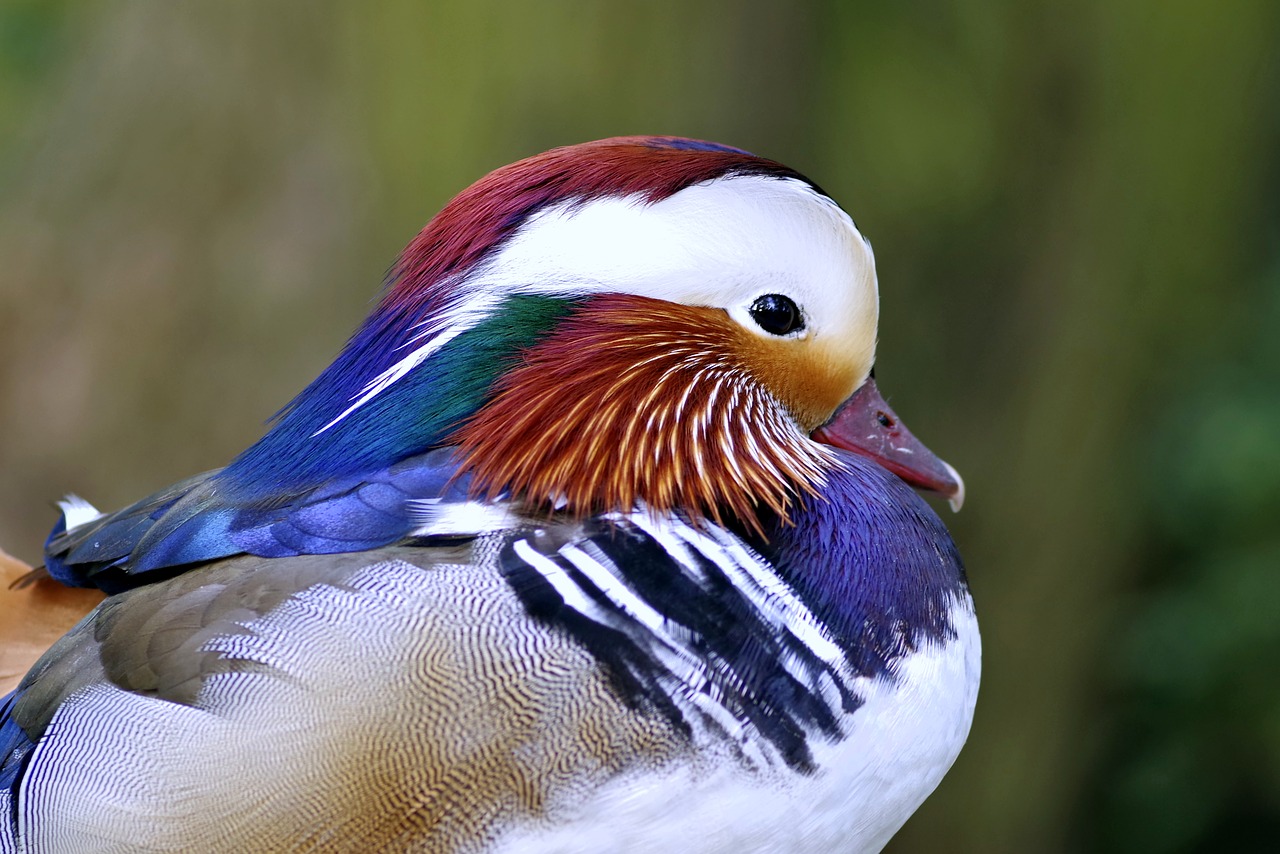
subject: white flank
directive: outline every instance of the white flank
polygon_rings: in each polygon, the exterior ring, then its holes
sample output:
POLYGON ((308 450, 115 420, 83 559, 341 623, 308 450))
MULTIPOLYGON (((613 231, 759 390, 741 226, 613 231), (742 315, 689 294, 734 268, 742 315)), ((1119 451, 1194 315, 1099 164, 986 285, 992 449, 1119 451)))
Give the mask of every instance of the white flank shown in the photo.
POLYGON ((496 849, 507 854, 575 854, 599 851, 668 851, 737 854, 741 852, 878 852, 942 780, 967 738, 975 705, 980 671, 980 640, 971 602, 967 596, 955 603, 951 617, 958 637, 945 644, 930 644, 901 660, 894 678, 862 679, 853 687, 865 703, 843 719, 848 736, 836 744, 810 738, 818 771, 807 776, 780 770, 773 773, 745 773, 731 763, 688 764, 665 772, 626 777, 608 785, 580 807, 577 820, 551 829, 515 828, 496 849))

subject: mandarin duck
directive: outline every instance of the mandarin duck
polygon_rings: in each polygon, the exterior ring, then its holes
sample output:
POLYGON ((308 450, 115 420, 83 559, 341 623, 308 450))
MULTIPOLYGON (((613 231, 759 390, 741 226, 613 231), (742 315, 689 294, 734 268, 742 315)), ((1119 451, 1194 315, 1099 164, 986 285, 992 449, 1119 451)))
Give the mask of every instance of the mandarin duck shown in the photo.
POLYGON ((46 571, 64 584, 99 588, 110 595, 44 654, 0 707, 0 848, 6 851, 878 851, 938 784, 967 738, 979 679, 979 638, 963 565, 943 524, 912 486, 960 502, 961 479, 900 424, 872 380, 879 295, 871 248, 842 209, 814 183, 786 166, 728 146, 677 138, 636 136, 559 148, 494 171, 451 201, 404 250, 375 309, 328 368, 279 413, 263 437, 222 469, 198 475, 107 516, 73 497, 46 545, 46 571))

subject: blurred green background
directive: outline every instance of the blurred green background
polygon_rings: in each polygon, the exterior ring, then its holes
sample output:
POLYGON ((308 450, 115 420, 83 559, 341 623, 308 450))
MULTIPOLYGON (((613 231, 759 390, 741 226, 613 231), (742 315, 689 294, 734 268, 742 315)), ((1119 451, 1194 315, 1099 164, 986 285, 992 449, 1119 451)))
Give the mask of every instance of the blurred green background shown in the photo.
POLYGON ((876 247, 883 295, 878 380, 916 433, 966 475, 970 504, 948 521, 968 561, 985 637, 984 683, 971 741, 940 789, 889 847, 891 852, 1263 852, 1280 846, 1280 111, 1280 4, 1273 1, 1083 0, 1070 5, 999 0, 874 2, 65 3, 6 0, 0 6, 0 547, 35 561, 57 497, 70 489, 114 509, 190 473, 225 464, 329 360, 364 313, 394 255, 450 196, 492 168, 552 146, 625 133, 680 134, 725 141, 786 162, 813 177, 846 206, 876 247))

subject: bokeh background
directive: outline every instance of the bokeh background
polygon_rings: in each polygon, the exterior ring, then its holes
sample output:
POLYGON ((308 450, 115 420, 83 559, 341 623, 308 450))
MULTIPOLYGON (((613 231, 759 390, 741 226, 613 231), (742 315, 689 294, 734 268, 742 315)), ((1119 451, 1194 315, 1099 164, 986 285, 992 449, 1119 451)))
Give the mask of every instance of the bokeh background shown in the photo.
POLYGON ((105 508, 118 507, 192 472, 222 465, 258 435, 265 420, 324 366, 365 312, 393 256, 450 196, 495 166, 556 145, 623 133, 680 134, 726 141, 795 165, 841 200, 876 246, 883 291, 879 383, 914 430, 967 476, 970 504, 949 522, 969 564, 985 637, 984 684, 971 740, 947 780, 890 846, 890 852, 1263 852, 1280 846, 1280 114, 1280 5, 1271 0, 1083 0, 1068 5, 999 0, 877 2, 250 2, 80 3, 7 0, 0 4, 0 548, 35 561, 58 495, 73 489, 105 508))

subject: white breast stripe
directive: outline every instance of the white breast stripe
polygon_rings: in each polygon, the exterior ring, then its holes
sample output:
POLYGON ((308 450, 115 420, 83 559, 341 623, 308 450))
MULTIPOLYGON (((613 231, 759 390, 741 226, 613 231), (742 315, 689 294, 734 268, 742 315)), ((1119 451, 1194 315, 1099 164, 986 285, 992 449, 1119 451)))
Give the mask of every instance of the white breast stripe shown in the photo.
MULTIPOLYGON (((729 707, 727 691, 738 697, 748 690, 730 663, 697 651, 703 640, 695 631, 668 618, 633 589, 621 569, 596 540, 586 539, 560 547, 556 554, 575 568, 618 609, 618 613, 601 606, 558 561, 538 551, 526 538, 512 543, 514 554, 549 583, 569 609, 594 622, 622 633, 665 672, 658 677, 668 698, 686 712, 685 718, 699 742, 709 735, 701 715, 728 736, 749 762, 759 767, 774 766, 783 760, 772 740, 761 737, 755 725, 729 707)), ((673 550, 673 556, 699 584, 707 581, 687 545, 720 565, 731 562, 726 550, 713 541, 679 530, 682 523, 666 524, 640 512, 636 516, 655 540, 673 550)), ((795 655, 782 651, 778 663, 799 683, 806 686, 840 718, 843 698, 835 682, 853 678, 841 661, 829 672, 816 672, 795 655)), ((787 625, 796 621, 778 615, 787 608, 787 602, 769 602, 761 590, 749 591, 748 601, 773 625, 787 625)), ((750 579, 740 571, 725 574, 735 586, 750 579)), ((742 549, 741 556, 750 558, 750 552, 742 549)))
POLYGON ((746 595, 760 616, 776 629, 787 631, 832 669, 832 674, 821 673, 814 684, 814 674, 793 655, 782 655, 778 661, 798 683, 812 686, 837 716, 843 702, 835 677, 848 684, 855 676, 848 666, 843 652, 829 637, 825 627, 789 589, 764 561, 730 533, 714 526, 708 528, 714 540, 676 519, 670 529, 724 572, 735 588, 746 595))
POLYGON ((626 587, 600 560, 608 558, 598 549, 593 549, 595 555, 588 554, 572 543, 561 549, 559 553, 573 564, 617 606, 632 616, 651 631, 661 635, 666 634, 666 620, 662 615, 626 587))
POLYGON ((626 610, 648 611, 650 634, 642 636, 592 601, 558 564, 539 553, 524 539, 512 544, 516 554, 544 577, 561 596, 566 605, 591 620, 618 630, 633 638, 665 667, 672 678, 672 699, 687 707, 693 706, 730 732, 741 732, 744 724, 717 702, 719 693, 702 663, 687 651, 686 645, 678 642, 666 631, 664 618, 620 585, 608 568, 571 544, 558 552, 593 579, 610 598, 626 610), (628 604, 622 605, 614 596, 628 604))
POLYGON ((563 568, 534 549, 526 539, 516 540, 513 546, 515 554, 540 573, 552 586, 568 606, 584 616, 605 625, 613 625, 614 622, 608 612, 602 610, 568 577, 563 568))
POLYGON ((685 541, 674 535, 667 523, 669 519, 664 516, 660 517, 653 514, 644 507, 640 509, 629 514, 616 514, 614 518, 627 520, 656 541, 670 557, 674 558, 685 571, 685 575, 705 586, 706 575, 694 559, 685 541))
POLYGON ((699 550, 715 563, 744 591, 758 590, 762 597, 755 601, 761 611, 789 631, 816 655, 839 672, 845 665, 845 655, 831 638, 822 622, 792 593, 790 589, 762 559, 744 546, 741 541, 721 529, 713 527, 708 530, 715 541, 685 525, 677 529, 682 537, 691 538, 698 543, 719 542, 719 547, 704 548, 699 545, 699 550))
POLYGON ((702 583, 706 578, 688 549, 692 548, 723 571, 740 591, 748 595, 760 613, 776 626, 783 627, 835 670, 843 673, 846 668, 844 655, 819 620, 758 555, 748 549, 737 537, 715 526, 708 526, 711 537, 672 517, 656 517, 643 509, 618 518, 625 518, 652 537, 687 570, 688 575, 702 583))
MULTIPOLYGON (((705 726, 715 726, 721 739, 727 734, 758 768, 789 763, 776 736, 759 732, 752 716, 763 711, 744 699, 757 691, 743 682, 750 672, 738 672, 744 662, 707 654, 707 640, 697 629, 670 618, 659 603, 641 590, 609 549, 608 534, 585 535, 560 547, 553 556, 542 552, 527 538, 512 543, 515 556, 538 573, 573 611, 597 624, 618 631, 660 669, 648 671, 664 695, 682 709, 698 740, 711 733, 705 726), (583 574, 568 571, 564 561, 583 574), (695 710, 706 718, 686 714, 695 710)), ((827 707, 834 721, 843 721, 847 704, 860 680, 825 627, 762 558, 729 532, 711 525, 703 533, 675 516, 656 516, 644 509, 610 517, 624 530, 629 527, 666 551, 668 572, 677 567, 713 599, 724 595, 721 585, 727 580, 768 633, 780 639, 771 660, 813 699, 827 707), (708 574, 710 565, 718 569, 715 582, 708 574)), ((792 718, 801 727, 819 726, 814 718, 792 718)), ((618 543, 624 551, 634 548, 624 539, 618 543)), ((629 659, 620 659, 619 666, 630 668, 629 659)), ((764 711, 764 721, 779 711, 764 711)))

